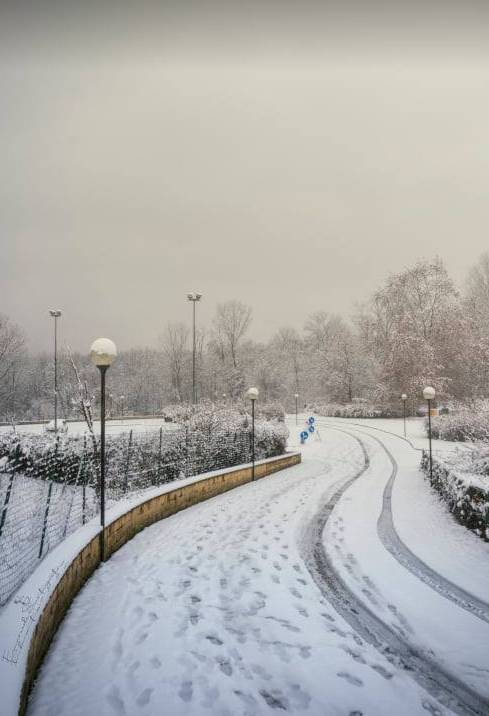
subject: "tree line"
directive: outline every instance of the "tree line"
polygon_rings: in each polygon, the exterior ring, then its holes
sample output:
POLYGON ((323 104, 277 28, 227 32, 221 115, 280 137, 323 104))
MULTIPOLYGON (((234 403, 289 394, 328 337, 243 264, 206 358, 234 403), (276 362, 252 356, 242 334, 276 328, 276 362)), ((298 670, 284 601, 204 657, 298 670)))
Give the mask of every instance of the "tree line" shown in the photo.
MULTIPOLYGON (((326 310, 315 311, 306 320, 301 330, 286 325, 280 329, 265 343, 249 339, 252 309, 235 299, 218 305, 210 327, 197 330, 196 351, 198 400, 230 402, 241 399, 246 387, 255 383, 264 402, 279 401, 291 410, 296 392, 301 405, 322 402, 352 403, 359 400, 383 406, 397 404, 401 393, 407 393, 414 402, 420 400, 423 385, 432 384, 442 400, 467 400, 488 396, 489 338, 489 252, 474 263, 461 290, 455 285, 441 259, 423 260, 386 278, 380 287, 348 318, 326 310)), ((192 338, 190 325, 169 321, 154 347, 122 350, 110 373, 108 407, 111 414, 160 414, 167 405, 192 400, 192 338)), ((0 415, 4 420, 45 419, 52 417, 53 387, 53 356, 48 354, 28 352, 22 329, 0 313, 0 415)), ((97 403, 98 378, 87 356, 62 347, 58 360, 60 414, 65 417, 81 417, 88 407, 97 403)))

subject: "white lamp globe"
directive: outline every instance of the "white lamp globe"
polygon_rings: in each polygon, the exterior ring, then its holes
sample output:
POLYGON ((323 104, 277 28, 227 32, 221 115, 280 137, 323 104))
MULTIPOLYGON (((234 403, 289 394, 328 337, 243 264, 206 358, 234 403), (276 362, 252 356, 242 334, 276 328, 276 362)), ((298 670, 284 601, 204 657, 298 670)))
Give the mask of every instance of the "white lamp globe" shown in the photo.
POLYGON ((434 388, 429 386, 426 386, 423 391, 423 395, 426 400, 430 400, 434 399, 436 392, 434 388))
POLYGON ((92 343, 90 351, 90 357, 93 364, 98 367, 109 366, 113 363, 117 355, 117 349, 115 344, 112 340, 105 338, 99 338, 92 343))
POLYGON ((299 396, 299 394, 297 393, 293 396, 297 399, 299 396))
POLYGON ((250 387, 246 394, 246 397, 253 401, 257 399, 259 395, 259 392, 257 388, 253 387, 250 387))
POLYGON ((406 401, 408 397, 407 394, 403 393, 401 396, 401 400, 406 401))

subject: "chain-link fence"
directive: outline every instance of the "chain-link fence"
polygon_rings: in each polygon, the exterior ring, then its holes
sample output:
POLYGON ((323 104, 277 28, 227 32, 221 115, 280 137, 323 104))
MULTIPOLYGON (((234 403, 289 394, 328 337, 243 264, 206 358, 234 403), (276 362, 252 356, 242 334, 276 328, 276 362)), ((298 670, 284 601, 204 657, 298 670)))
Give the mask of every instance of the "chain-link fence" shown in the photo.
MULTIPOLYGON (((86 436, 82 438, 51 438, 32 436, 11 436, 0 441, 0 605, 4 604, 35 568, 43 557, 68 535, 99 513, 99 447, 96 440, 86 436)), ((109 437, 106 444, 106 498, 108 505, 132 493, 185 477, 249 462, 251 458, 251 442, 249 428, 233 431, 192 431, 184 427, 170 432, 163 430, 140 434, 131 432, 109 437)), ((256 435, 256 459, 283 453, 285 441, 279 434, 274 440, 270 429, 256 435)))

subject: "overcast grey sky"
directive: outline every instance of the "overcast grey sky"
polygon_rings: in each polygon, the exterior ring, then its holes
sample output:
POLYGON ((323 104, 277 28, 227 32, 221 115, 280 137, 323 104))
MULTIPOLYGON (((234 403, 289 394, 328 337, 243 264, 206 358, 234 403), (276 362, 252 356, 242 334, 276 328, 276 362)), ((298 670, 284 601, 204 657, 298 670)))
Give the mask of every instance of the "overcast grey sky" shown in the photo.
POLYGON ((482 251, 487 250, 489 166, 489 3, 464 1, 456 3, 285 2, 227 3, 184 2, 97 3, 4 3, 0 10, 0 309, 24 327, 34 349, 51 345, 50 306, 63 309, 63 339, 83 351, 97 335, 108 335, 121 346, 154 344, 167 321, 191 318, 185 292, 197 289, 205 294, 198 312, 207 324, 217 303, 235 297, 253 306, 252 336, 263 340, 284 323, 300 327, 308 313, 318 309, 347 313, 373 290, 388 272, 400 270, 420 257, 442 256, 458 281, 482 251))

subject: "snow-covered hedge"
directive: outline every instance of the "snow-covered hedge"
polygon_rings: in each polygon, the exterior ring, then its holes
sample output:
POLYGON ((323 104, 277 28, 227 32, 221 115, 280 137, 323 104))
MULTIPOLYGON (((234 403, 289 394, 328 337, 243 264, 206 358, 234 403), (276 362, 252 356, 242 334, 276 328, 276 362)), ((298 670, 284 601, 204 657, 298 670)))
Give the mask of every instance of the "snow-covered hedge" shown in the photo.
MULTIPOLYGON (((472 442, 483 441, 489 441, 489 401, 478 401, 470 406, 462 406, 448 414, 431 418, 432 428, 432 436, 437 439, 452 441, 468 441, 472 442)), ((428 421, 426 421, 426 431, 427 427, 428 421)))
POLYGON ((333 403, 314 406, 314 410, 318 415, 327 417, 350 418, 381 418, 402 417, 402 409, 399 409, 362 403, 339 404, 333 403))
MULTIPOLYGON (((171 422, 184 423, 191 420, 196 411, 191 404, 184 403, 167 405, 162 411, 162 416, 166 421, 171 422)), ((249 403, 243 402, 237 403, 227 406, 222 403, 218 404, 207 402, 203 402, 197 409, 198 414, 204 411, 228 416, 232 414, 246 415, 249 410, 249 403)), ((279 403, 262 403, 258 400, 255 407, 257 418, 284 422, 285 418, 285 408, 279 403)))
MULTIPOLYGON (((169 432, 157 430, 142 434, 122 433, 106 437, 107 484, 116 497, 119 492, 164 483, 178 478, 247 462, 251 459, 250 418, 236 409, 205 406, 195 410, 180 429, 169 432)), ((0 460, 4 458, 3 470, 22 474, 28 477, 70 484, 95 484, 98 472, 99 450, 90 438, 44 435, 20 435, 13 433, 0 435, 0 460)), ((288 432, 282 422, 258 419, 255 424, 255 454, 257 460, 280 455, 285 451, 288 432)))
MULTIPOLYGON (((430 484, 443 498, 459 523, 474 531, 485 539, 489 539, 489 447, 483 446, 464 451, 443 459, 433 458, 433 477, 430 484)), ((427 452, 423 451, 421 465, 426 475, 430 480, 429 456, 427 452)))

